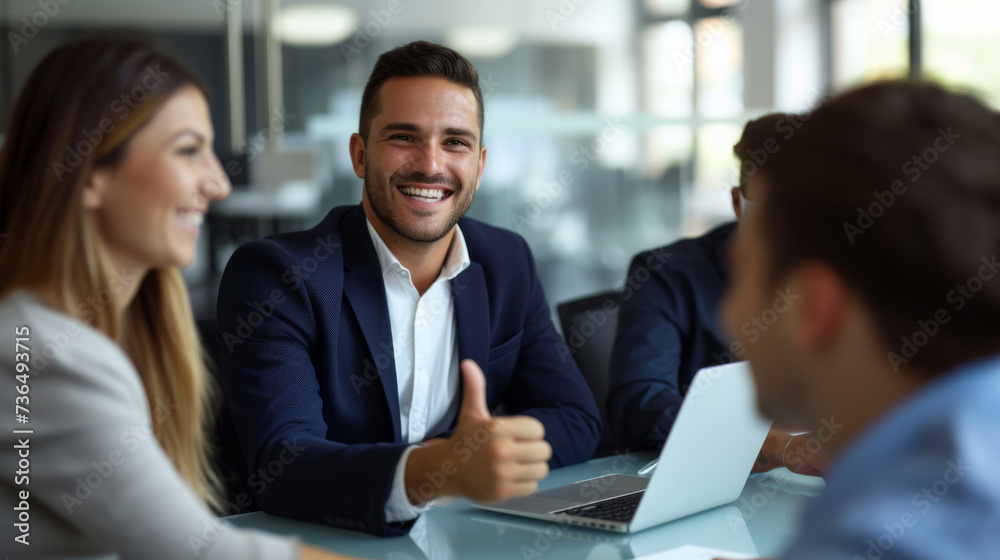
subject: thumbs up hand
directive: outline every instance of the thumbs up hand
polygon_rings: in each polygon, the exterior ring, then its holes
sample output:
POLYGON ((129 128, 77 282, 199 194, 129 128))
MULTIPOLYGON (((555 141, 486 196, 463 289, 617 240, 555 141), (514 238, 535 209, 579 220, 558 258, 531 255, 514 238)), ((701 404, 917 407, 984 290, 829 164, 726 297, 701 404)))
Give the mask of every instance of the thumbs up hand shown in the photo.
POLYGON ((451 437, 414 450, 407 461, 405 477, 408 494, 414 503, 412 490, 421 485, 426 489, 428 480, 435 486, 434 496, 420 495, 427 500, 448 495, 465 497, 480 502, 489 502, 527 495, 537 490, 538 482, 548 475, 548 460, 552 454, 551 446, 544 439, 544 427, 537 419, 526 416, 493 418, 487 406, 484 373, 473 360, 464 360, 460 366, 464 388, 456 429, 451 437))
POLYGON ((464 419, 471 421, 487 421, 493 419, 486 402, 486 396, 485 377, 480 367, 473 360, 467 359, 462 361, 460 367, 463 383, 462 403, 459 412, 459 423, 464 419))

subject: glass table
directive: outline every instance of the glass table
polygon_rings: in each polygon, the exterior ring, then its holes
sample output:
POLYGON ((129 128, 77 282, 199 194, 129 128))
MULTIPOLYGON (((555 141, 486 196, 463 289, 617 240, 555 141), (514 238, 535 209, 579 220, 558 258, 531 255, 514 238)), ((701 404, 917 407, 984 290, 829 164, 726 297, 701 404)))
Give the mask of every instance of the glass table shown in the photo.
MULTIPOLYGON (((471 559, 480 560, 503 559, 517 560, 546 559, 621 559, 634 558, 686 545, 694 545, 768 557, 777 557, 789 543, 796 530, 802 507, 826 486, 821 479, 792 473, 783 468, 749 478, 739 499, 729 504, 634 534, 619 534, 500 514, 477 509, 464 499, 456 499, 424 513, 407 536, 386 538, 277 517, 257 512, 228 517, 228 521, 238 526, 297 536, 304 542, 329 550, 374 559, 471 559)), ((646 454, 629 454, 601 458, 553 471, 539 486, 543 489, 608 474, 634 474, 655 456, 646 454)))

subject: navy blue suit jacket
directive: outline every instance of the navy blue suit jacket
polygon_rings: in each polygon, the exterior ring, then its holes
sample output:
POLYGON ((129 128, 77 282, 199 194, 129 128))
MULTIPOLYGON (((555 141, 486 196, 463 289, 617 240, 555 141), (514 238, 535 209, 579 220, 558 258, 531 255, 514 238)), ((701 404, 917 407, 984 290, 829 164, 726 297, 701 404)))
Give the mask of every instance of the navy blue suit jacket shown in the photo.
POLYGON ((621 310, 610 365, 611 376, 607 406, 609 424, 618 443, 630 448, 660 448, 667 438, 688 387, 699 368, 733 361, 733 355, 727 351, 728 340, 718 324, 718 308, 727 280, 726 248, 736 227, 736 222, 723 225, 698 238, 681 240, 671 245, 637 255, 632 261, 622 297, 621 310))
MULTIPOLYGON (((218 320, 224 345, 220 367, 227 402, 248 470, 257 474, 258 505, 267 513, 388 536, 406 533, 413 523, 387 523, 384 513, 396 465, 408 442, 402 441, 392 335, 382 273, 360 205, 335 208, 313 229, 260 239, 241 246, 228 263, 219 289, 218 320)), ((523 239, 515 234, 465 217, 460 222, 472 264, 452 280, 459 359, 474 359, 485 372, 488 406, 509 415, 530 415, 540 420, 553 450, 552 468, 584 461, 592 455, 602 430, 594 398, 574 362, 560 360, 557 349, 563 342, 553 326, 532 255, 523 239)))

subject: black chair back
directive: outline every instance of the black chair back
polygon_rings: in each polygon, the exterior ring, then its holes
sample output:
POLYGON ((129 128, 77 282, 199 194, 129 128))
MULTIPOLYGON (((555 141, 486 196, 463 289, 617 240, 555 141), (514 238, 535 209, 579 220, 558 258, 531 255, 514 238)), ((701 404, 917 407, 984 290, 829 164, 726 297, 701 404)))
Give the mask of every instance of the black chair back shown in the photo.
MULTIPOLYGON (((216 472, 223 486, 224 498, 222 516, 259 511, 256 499, 255 490, 251 487, 243 455, 236 433, 233 421, 222 395, 212 436, 215 446, 214 462, 216 472)), ((207 358, 211 361, 207 364, 220 390, 222 381, 219 370, 221 354, 225 349, 216 319, 202 319, 196 321, 201 341, 207 358)))
POLYGON ((617 445, 609 429, 606 407, 606 402, 609 390, 610 358, 616 334, 621 291, 609 291, 559 304, 557 310, 566 343, 594 396, 600 410, 604 428, 601 440, 594 457, 609 456, 615 452, 617 445))

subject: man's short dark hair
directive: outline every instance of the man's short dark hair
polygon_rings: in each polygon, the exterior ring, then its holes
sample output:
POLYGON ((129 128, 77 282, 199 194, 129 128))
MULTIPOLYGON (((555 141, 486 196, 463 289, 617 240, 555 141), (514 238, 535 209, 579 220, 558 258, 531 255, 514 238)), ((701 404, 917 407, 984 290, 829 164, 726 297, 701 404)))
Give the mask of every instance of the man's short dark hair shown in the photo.
POLYGON ((733 147, 733 153, 738 158, 740 166, 740 182, 739 187, 743 188, 749 175, 754 174, 764 166, 771 153, 780 149, 780 144, 789 138, 786 129, 794 132, 795 128, 791 124, 798 116, 786 113, 770 113, 748 122, 745 126, 739 140, 733 147))
POLYGON ((906 361, 892 363, 934 376, 971 359, 1000 352, 1000 279, 995 258, 1000 246, 1000 116, 974 97, 928 83, 891 80, 845 93, 821 105, 761 171, 771 186, 759 213, 771 255, 771 280, 776 283, 797 263, 815 259, 833 267, 852 291, 864 301, 888 350, 906 361))
POLYGON ((379 93, 382 86, 389 78, 400 77, 415 77, 436 76, 472 90, 477 103, 480 140, 482 135, 484 120, 483 98, 476 69, 467 59, 452 49, 425 41, 417 41, 408 43, 384 53, 377 59, 362 96, 359 126, 359 134, 367 142, 371 122, 380 110, 379 93))

